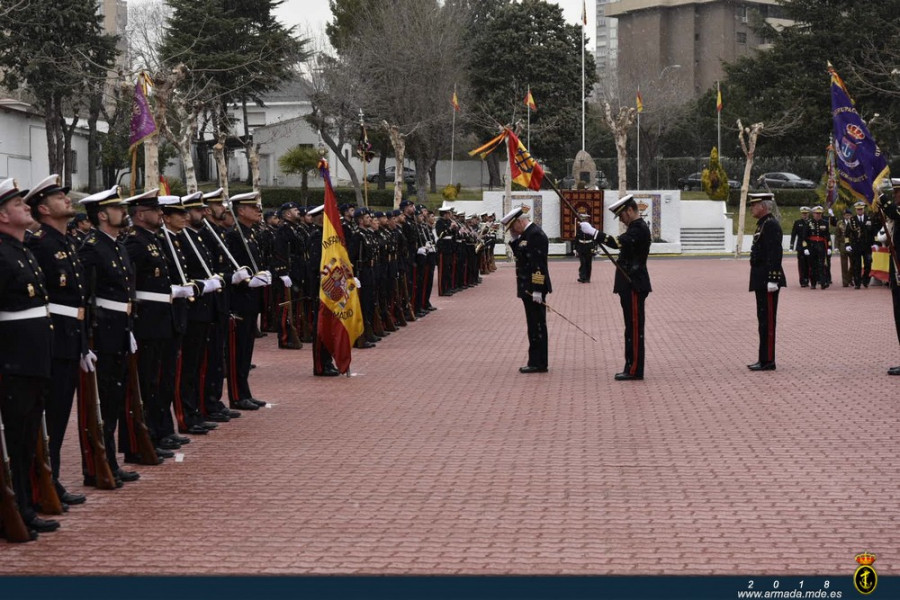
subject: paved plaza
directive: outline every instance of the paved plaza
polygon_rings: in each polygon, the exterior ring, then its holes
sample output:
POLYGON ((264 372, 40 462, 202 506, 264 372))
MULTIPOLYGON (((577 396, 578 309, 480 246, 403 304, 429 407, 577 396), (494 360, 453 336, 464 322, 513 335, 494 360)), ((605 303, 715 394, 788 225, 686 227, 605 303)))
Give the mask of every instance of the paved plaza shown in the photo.
POLYGON ((646 380, 616 383, 612 376, 624 366, 621 309, 612 289, 613 266, 597 260, 591 284, 578 284, 575 260, 550 261, 553 288, 548 303, 597 338, 596 343, 554 314, 548 314, 551 370, 546 374, 518 374, 526 359, 525 319, 521 301, 515 298, 514 268, 504 262, 476 288, 434 302, 439 310, 384 339, 376 349, 354 351, 351 378, 313 378, 310 346, 297 351, 277 350, 274 333, 258 341, 251 383, 255 396, 275 404, 227 424, 183 448, 184 462, 138 468, 142 479, 114 492, 80 486, 74 419, 64 449, 62 481, 73 491, 88 493, 88 502, 61 517, 62 529, 23 546, 0 543, 0 573, 12 574, 853 574, 855 553, 877 553, 879 575, 900 575, 900 393, 900 378, 886 376, 887 367, 900 364, 889 290, 841 288, 838 264, 833 265, 838 285, 825 291, 799 288, 794 259, 784 261, 790 287, 781 292, 775 372, 750 373, 745 366, 756 361, 756 321, 747 260, 650 258, 653 292, 647 301, 646 380))

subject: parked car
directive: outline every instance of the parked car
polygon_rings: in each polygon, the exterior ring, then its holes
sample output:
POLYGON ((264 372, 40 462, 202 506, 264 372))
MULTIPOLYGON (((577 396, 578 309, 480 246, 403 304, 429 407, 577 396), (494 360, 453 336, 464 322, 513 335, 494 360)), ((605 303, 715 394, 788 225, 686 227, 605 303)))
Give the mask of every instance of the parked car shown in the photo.
POLYGON ((765 173, 758 178, 756 183, 756 187, 761 188, 768 188, 813 189, 817 186, 814 182, 800 177, 792 173, 782 172, 773 172, 771 173, 765 173))
MULTIPOLYGON (((403 171, 403 182, 409 184, 415 183, 416 174, 414 170, 404 166, 403 171)), ((385 168, 384 180, 389 183, 394 181, 396 170, 394 166, 385 168)), ((367 175, 367 182, 377 182, 379 175, 377 169, 376 171, 367 175)))
MULTIPOLYGON (((702 172, 697 172, 690 175, 678 179, 677 182, 679 188, 685 191, 690 191, 694 189, 698 190, 702 189, 702 172)), ((729 189, 739 189, 741 185, 739 181, 728 179, 729 189)))

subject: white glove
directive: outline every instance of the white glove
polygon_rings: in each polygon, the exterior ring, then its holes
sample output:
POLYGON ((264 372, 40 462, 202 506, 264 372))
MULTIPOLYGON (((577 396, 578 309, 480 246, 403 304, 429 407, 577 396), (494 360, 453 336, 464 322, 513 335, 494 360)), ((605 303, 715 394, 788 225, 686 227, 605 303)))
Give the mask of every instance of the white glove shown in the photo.
POLYGON ((804 249, 803 253, 804 253, 805 256, 810 256, 809 249, 804 249))
POLYGON ((236 285, 246 280, 251 278, 249 271, 246 267, 242 267, 236 271, 232 275, 232 284, 236 285))
POLYGON ((265 278, 262 274, 258 274, 253 276, 250 280, 248 284, 250 288, 256 288, 268 286, 271 282, 265 278))
POLYGON ((272 282, 272 275, 270 271, 266 270, 264 270, 256 274, 256 276, 261 277, 265 280, 267 285, 270 285, 272 282))
POLYGON ((771 293, 778 292, 779 288, 778 284, 774 282, 768 282, 767 285, 767 292, 771 293))
POLYGON ((193 286, 185 285, 171 285, 171 294, 173 298, 191 298, 194 294, 194 290, 193 286))
POLYGON ((543 297, 542 293, 538 291, 534 291, 533 293, 532 291, 532 301, 538 304, 543 304, 543 297))
POLYGON ((427 251, 426 247, 423 246, 418 248, 417 253, 419 255, 425 255, 427 251))
POLYGON ((360 281, 357 277, 353 277, 353 282, 357 289, 361 289, 361 285, 360 281))
POLYGON ((882 244, 886 243, 887 238, 884 229, 881 229, 877 235, 876 236, 876 241, 882 244))
POLYGON ((201 293, 206 294, 216 291, 222 287, 222 281, 214 277, 206 280, 199 280, 203 285, 203 289, 201 293))
POLYGON ((833 209, 829 208, 828 211, 829 216, 834 216, 833 209))
POLYGON ((90 350, 87 350, 87 352, 81 356, 80 363, 81 369, 86 373, 94 372, 96 369, 97 356, 90 350))
POLYGON ((847 253, 851 253, 852 251, 852 247, 848 245, 848 246, 845 247, 845 250, 847 253))
POLYGON ((280 278, 285 287, 288 288, 292 287, 292 281, 289 275, 284 275, 286 276, 281 276, 280 278))
POLYGON ((597 229, 592 226, 589 222, 584 221, 579 224, 580 230, 584 233, 593 236, 597 234, 597 229))
POLYGON ((130 332, 129 335, 130 350, 131 354, 136 354, 136 353, 138 349, 138 345, 133 333, 130 332))
POLYGON ((829 248, 827 251, 827 256, 831 256, 832 254, 832 249, 829 248))

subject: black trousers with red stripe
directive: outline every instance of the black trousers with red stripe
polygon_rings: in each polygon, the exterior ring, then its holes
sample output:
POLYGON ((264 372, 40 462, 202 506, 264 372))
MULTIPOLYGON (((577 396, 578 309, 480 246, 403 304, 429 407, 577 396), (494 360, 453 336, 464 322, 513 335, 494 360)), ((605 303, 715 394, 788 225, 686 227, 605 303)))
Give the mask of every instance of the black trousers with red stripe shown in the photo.
POLYGON ((777 309, 779 293, 762 290, 755 291, 756 299, 759 337, 759 347, 758 362, 763 363, 775 362, 775 342, 777 309))
POLYGON ((200 387, 200 382, 205 380, 205 373, 202 372, 203 360, 206 351, 208 340, 209 322, 189 321, 183 338, 181 350, 182 356, 179 386, 179 392, 176 396, 176 416, 179 422, 179 428, 188 428, 203 421, 200 411, 201 397, 203 391, 200 387))
POLYGON ((525 310, 529 345, 527 366, 544 369, 548 368, 548 333, 546 319, 546 305, 533 302, 530 297, 522 299, 525 310))
POLYGON ((625 327, 625 366, 622 372, 634 376, 643 377, 644 371, 644 344, 645 302, 647 294, 632 291, 620 292, 620 302, 622 307, 625 327))
POLYGON ((41 416, 50 387, 50 380, 44 378, 13 375, 0 375, 0 411, 5 431, 5 437, 12 478, 12 484, 18 507, 23 518, 27 523, 37 515, 32 506, 30 475, 41 425, 41 416))

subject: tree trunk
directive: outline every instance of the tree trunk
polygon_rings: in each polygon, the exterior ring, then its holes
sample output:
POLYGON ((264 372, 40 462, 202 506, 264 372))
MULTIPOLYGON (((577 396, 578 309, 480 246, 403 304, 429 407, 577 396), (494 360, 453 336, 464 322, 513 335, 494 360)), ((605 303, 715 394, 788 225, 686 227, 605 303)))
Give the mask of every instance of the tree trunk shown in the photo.
POLYGON ((100 162, 100 141, 97 129, 97 122, 99 119, 102 103, 102 97, 100 93, 91 95, 90 101, 88 121, 88 191, 93 192, 99 189, 97 173, 100 162))
POLYGON ((226 197, 229 195, 228 188, 227 163, 225 153, 225 148, 226 134, 220 131, 217 142, 213 147, 213 151, 218 173, 218 180, 219 186, 223 188, 226 197))
POLYGON ((48 161, 49 171, 54 174, 62 174, 64 166, 61 153, 62 151, 61 134, 59 128, 58 108, 59 104, 55 96, 50 95, 43 100, 44 108, 44 114, 45 130, 48 148, 48 161))
POLYGON ((393 207, 398 208, 399 204, 402 200, 403 174, 405 151, 406 149, 405 136, 401 134, 398 127, 393 125, 389 125, 386 121, 382 121, 382 125, 388 134, 395 154, 395 161, 394 194, 393 207))
POLYGON ((387 152, 382 152, 379 157, 378 168, 377 189, 381 190, 385 189, 385 184, 384 177, 386 166, 387 152))
POLYGON ((241 104, 244 132, 244 144, 248 170, 248 179, 247 183, 252 186, 255 191, 259 190, 258 178, 258 150, 254 149, 249 130, 247 106, 247 101, 245 97, 241 97, 241 104), (254 175, 254 159, 256 162, 256 175, 254 175))
POLYGON ((72 173, 76 166, 72 162, 72 157, 71 142, 78 119, 77 111, 73 116, 71 125, 67 127, 64 116, 60 113, 59 120, 63 135, 63 152, 64 168, 63 185, 72 188, 72 173))
POLYGON ((499 162, 499 157, 495 151, 486 157, 486 162, 488 167, 489 181, 489 189, 491 190, 495 187, 499 187, 501 184, 501 180, 499 162))
POLYGON ((437 160, 430 160, 429 177, 430 181, 429 190, 432 193, 436 193, 437 184, 436 179, 436 168, 437 160))
POLYGON ((606 123, 614 135, 617 154, 617 163, 618 191, 619 197, 623 197, 626 193, 627 187, 627 132, 634 121, 636 113, 636 109, 632 107, 620 107, 617 116, 613 118, 610 106, 608 102, 604 104, 604 114, 606 123))
POLYGON ((248 159, 250 171, 250 180, 254 191, 260 191, 260 179, 259 156, 259 145, 255 145, 251 142, 248 146, 248 159))
POLYGON ((759 133, 764 127, 763 123, 756 123, 747 128, 743 127, 740 118, 737 122, 739 132, 738 134, 741 147, 746 159, 744 174, 742 182, 739 206, 738 229, 735 247, 735 257, 738 258, 742 251, 742 247, 744 228, 744 224, 746 216, 746 201, 749 189, 749 185, 754 158, 756 144, 759 133))

